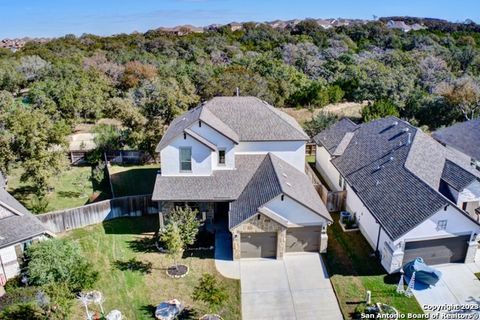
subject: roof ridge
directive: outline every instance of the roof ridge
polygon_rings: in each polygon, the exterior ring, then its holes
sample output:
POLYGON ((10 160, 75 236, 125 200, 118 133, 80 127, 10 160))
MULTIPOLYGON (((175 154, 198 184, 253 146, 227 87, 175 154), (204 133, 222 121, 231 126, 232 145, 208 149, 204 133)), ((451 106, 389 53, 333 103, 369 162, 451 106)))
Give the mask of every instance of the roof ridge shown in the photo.
MULTIPOLYGON (((295 127, 287 121, 277 113, 270 108, 272 108, 276 110, 275 107, 271 105, 267 102, 258 98, 253 96, 253 98, 258 100, 267 106, 267 110, 271 113, 275 115, 276 117, 280 119, 285 123, 296 131, 303 135, 304 135, 310 139, 306 133, 302 131, 295 127)), ((277 110, 278 112, 282 112, 283 111, 277 110)), ((296 121, 295 118, 294 120, 296 121)))
POLYGON ((281 189, 282 193, 286 193, 283 187, 279 177, 280 173, 278 172, 276 167, 274 163, 273 162, 272 157, 274 157, 278 158, 273 153, 269 152, 267 154, 268 159, 269 157, 270 164, 271 164, 273 169, 275 173, 275 177, 278 185, 280 186, 280 191, 281 189))

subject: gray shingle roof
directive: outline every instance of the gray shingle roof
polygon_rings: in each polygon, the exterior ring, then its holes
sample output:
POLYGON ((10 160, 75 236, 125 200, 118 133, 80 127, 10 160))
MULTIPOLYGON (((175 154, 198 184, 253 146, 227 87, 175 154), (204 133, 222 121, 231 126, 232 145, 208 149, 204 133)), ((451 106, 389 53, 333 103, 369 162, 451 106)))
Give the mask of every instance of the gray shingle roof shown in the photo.
POLYGON ((311 182, 306 175, 273 154, 269 153, 260 165, 252 178, 236 201, 231 204, 229 227, 232 228, 256 214, 261 206, 279 195, 284 194, 308 208, 328 220, 332 221, 331 217, 311 182))
POLYGON ((152 199, 159 201, 209 201, 236 200, 265 157, 265 155, 236 155, 235 160, 236 170, 215 170, 211 176, 193 176, 189 175, 181 176, 167 176, 157 175, 152 199))
POLYGON ((323 146, 331 153, 335 150, 340 143, 344 137, 346 133, 354 131, 357 127, 357 125, 347 118, 342 118, 330 128, 321 132, 313 138, 316 143, 323 146))
POLYGON ((193 138, 206 146, 212 150, 216 152, 217 148, 215 144, 204 138, 200 135, 190 129, 185 129, 184 132, 193 138))
POLYGON ((442 180, 446 182, 456 190, 461 191, 477 179, 477 177, 472 174, 456 164, 449 160, 446 160, 442 174, 442 180))
POLYGON ((355 126, 340 122, 315 137, 315 141, 320 142, 331 154, 339 144, 349 127, 355 134, 341 156, 335 157, 332 162, 356 193, 365 205, 391 237, 397 239, 418 225, 447 204, 451 204, 444 196, 437 191, 439 182, 444 165, 445 157, 437 161, 435 157, 437 153, 443 155, 442 146, 411 125, 394 117, 386 118, 355 126), (428 167, 427 163, 435 167, 433 171, 434 179, 425 179, 432 171, 421 171, 428 167), (425 150, 421 148, 427 138, 431 141, 425 150), (429 156, 425 155, 431 148, 433 152, 429 156), (412 172, 411 168, 415 168, 416 172, 412 172), (410 133, 410 144, 408 142, 410 133))
POLYGON ((307 141, 309 138, 298 123, 293 118, 261 100, 254 97, 216 97, 176 118, 171 124, 157 147, 157 152, 167 146, 171 140, 184 132, 184 130, 197 121, 201 120, 236 143, 240 141, 279 141, 284 140, 291 141, 300 140, 307 141))
POLYGON ((452 147, 477 160, 480 160, 480 119, 474 119, 466 122, 458 123, 449 127, 436 131, 432 136, 442 143, 452 147))
POLYGON ((5 190, 0 187, 0 206, 2 206, 3 210, 9 210, 12 214, 7 217, 0 220, 0 248, 8 246, 31 238, 43 234, 47 234, 51 232, 48 229, 24 207, 5 190), (13 207, 13 210, 9 209, 13 207))

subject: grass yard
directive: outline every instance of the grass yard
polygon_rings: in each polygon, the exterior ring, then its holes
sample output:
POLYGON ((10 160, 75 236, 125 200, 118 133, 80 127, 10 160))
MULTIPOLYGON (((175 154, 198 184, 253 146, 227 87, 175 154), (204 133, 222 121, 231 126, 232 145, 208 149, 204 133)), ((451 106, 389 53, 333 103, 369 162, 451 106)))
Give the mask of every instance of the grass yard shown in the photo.
POLYGON ((414 297, 408 298, 403 295, 396 294, 396 289, 399 279, 399 274, 388 275, 375 257, 371 256, 372 250, 368 243, 359 231, 346 233, 342 231, 338 222, 339 214, 333 214, 332 216, 335 222, 328 230, 329 241, 328 246, 328 252, 324 256, 327 266, 342 312, 347 319, 351 318, 358 304, 365 300, 365 295, 367 290, 371 290, 372 294, 372 302, 382 302, 393 306, 398 309, 401 313, 423 313, 422 309, 414 297))
MULTIPOLYGON (((94 187, 90 179, 91 175, 91 167, 87 166, 81 167, 71 167, 52 179, 53 191, 47 194, 47 199, 49 203, 46 211, 51 211, 81 206, 91 202, 105 199, 109 197, 108 190, 106 191, 94 187)), ((31 207, 32 194, 30 185, 20 180, 20 177, 23 171, 21 168, 13 168, 8 176, 8 191, 18 200, 24 204, 27 208, 31 207)))
MULTIPOLYGON (((186 277, 179 279, 171 279, 165 274, 165 269, 172 264, 172 260, 165 255, 158 252, 151 241, 158 226, 158 221, 156 215, 151 217, 127 218, 113 220, 94 226, 68 232, 62 236, 74 241, 78 241, 90 260, 100 272, 100 278, 95 288, 103 293, 106 300, 104 306, 107 312, 113 309, 117 309, 121 311, 125 319, 153 319, 155 306, 163 300, 177 298, 187 306, 191 311, 189 319, 197 319, 208 310, 203 303, 194 302, 191 297, 193 289, 197 284, 200 277, 203 273, 215 274, 227 290, 229 296, 228 300, 220 309, 219 313, 226 319, 232 320, 240 319, 240 281, 222 278, 215 269, 212 251, 196 251, 192 256, 188 250, 185 258, 178 262, 188 265, 190 270, 186 277), (135 259, 134 267, 127 268, 127 261, 135 259)), ((78 302, 75 308, 73 319, 85 319, 84 310, 78 302)))
POLYGON ((149 164, 147 165, 138 165, 126 166, 112 165, 109 169, 114 192, 116 197, 135 195, 152 194, 156 176, 160 166, 159 164, 149 164))

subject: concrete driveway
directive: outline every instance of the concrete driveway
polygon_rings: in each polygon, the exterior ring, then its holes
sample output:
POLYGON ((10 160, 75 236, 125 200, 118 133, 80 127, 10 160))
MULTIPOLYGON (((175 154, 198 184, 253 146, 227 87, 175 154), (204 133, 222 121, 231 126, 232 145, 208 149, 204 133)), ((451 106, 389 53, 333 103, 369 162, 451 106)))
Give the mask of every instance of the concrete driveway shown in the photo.
POLYGON ((303 253, 299 254, 287 254, 283 260, 256 259, 246 260, 241 260, 240 267, 242 310, 242 320, 281 319, 285 320, 294 319, 303 320, 316 319, 334 320, 343 319, 336 297, 319 254, 313 253, 303 253))
MULTIPOLYGON (((427 288, 422 290, 418 289, 414 290, 414 294, 421 307, 428 312, 425 307, 427 305, 469 305, 480 306, 480 282, 474 274, 476 272, 480 272, 480 267, 474 263, 469 264, 447 264, 434 267, 442 272, 442 279, 433 287, 427 288)), ((445 314, 450 312, 441 312, 445 314)))

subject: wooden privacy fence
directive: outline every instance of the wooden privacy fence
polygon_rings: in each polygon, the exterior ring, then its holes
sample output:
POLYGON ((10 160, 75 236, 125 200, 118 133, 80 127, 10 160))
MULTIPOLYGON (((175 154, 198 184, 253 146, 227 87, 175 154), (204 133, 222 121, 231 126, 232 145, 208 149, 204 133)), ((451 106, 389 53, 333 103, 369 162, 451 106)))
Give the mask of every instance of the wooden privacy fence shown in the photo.
POLYGON ((329 212, 335 212, 339 211, 344 210, 345 206, 347 191, 330 191, 321 181, 318 177, 316 173, 309 164, 306 164, 306 168, 305 171, 307 175, 311 180, 313 185, 326 207, 329 212))
POLYGON ((73 229, 79 228, 109 220, 122 217, 135 217, 150 214, 158 214, 158 208, 157 203, 151 200, 151 194, 144 195, 121 197, 98 202, 75 208, 68 209, 37 215, 35 216, 46 225, 49 229, 55 233, 59 233, 73 229))

